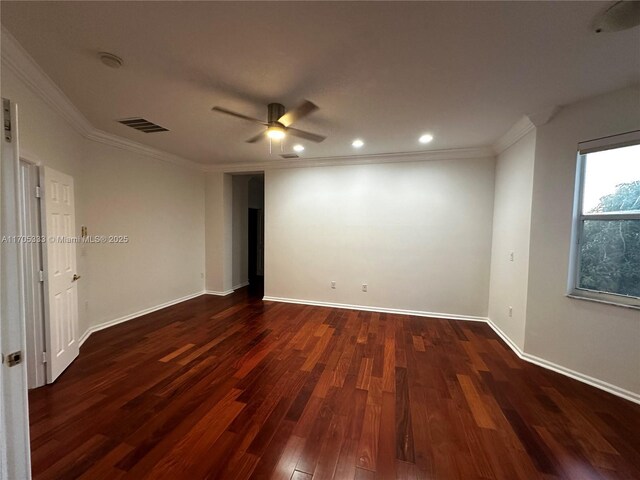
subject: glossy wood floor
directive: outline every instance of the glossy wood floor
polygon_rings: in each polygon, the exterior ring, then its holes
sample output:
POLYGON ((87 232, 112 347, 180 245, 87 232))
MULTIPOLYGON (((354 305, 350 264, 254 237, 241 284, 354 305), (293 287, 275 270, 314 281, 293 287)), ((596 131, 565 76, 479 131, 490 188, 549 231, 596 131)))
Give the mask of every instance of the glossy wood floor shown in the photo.
POLYGON ((224 298, 203 296, 92 335, 76 361, 55 384, 30 393, 33 473, 37 479, 170 479, 175 480, 267 478, 304 480, 334 479, 556 479, 640 478, 640 407, 575 381, 519 360, 485 324, 273 303, 251 299, 245 290, 224 298))

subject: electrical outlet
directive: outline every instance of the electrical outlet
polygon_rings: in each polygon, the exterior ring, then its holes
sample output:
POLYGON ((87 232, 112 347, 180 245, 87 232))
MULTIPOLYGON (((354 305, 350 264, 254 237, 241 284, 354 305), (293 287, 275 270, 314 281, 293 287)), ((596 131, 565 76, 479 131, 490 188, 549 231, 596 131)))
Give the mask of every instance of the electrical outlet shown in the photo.
POLYGON ((514 262, 514 253, 512 250, 509 254, 509 256, 510 262, 514 262))
POLYGON ((331 281, 331 287, 332 289, 336 289, 336 281, 331 281))
POLYGON ((509 318, 510 317, 514 316, 511 314, 513 314, 513 310, 512 306, 509 306, 508 311, 509 318))
POLYGON ((367 284, 362 284, 362 290, 363 292, 367 292, 368 286, 367 284))
POLYGON ((204 273, 201 273, 201 279, 204 279, 204 273))

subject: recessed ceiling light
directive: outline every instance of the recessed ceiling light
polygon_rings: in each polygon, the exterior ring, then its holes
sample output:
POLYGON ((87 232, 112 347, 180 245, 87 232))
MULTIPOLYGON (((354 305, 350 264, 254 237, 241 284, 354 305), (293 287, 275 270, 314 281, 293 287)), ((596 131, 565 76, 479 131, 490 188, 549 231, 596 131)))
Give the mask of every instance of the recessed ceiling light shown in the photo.
POLYGON ((100 52, 98 55, 102 63, 111 68, 115 69, 120 68, 123 64, 123 60, 119 57, 113 54, 106 52, 100 52))
POLYGON ((424 135, 420 136, 419 141, 420 143, 425 144, 430 142, 433 140, 433 136, 430 134, 422 134, 424 135))
POLYGON ((361 139, 357 139, 352 142, 352 146, 355 148, 361 148, 364 144, 364 143, 361 139))
POLYGON ((303 145, 298 144, 293 146, 293 150, 297 152, 301 152, 305 149, 303 145))
POLYGON ((284 128, 277 126, 272 126, 268 128, 267 132, 267 136, 272 139, 275 140, 280 140, 284 138, 285 136, 285 132, 284 128))

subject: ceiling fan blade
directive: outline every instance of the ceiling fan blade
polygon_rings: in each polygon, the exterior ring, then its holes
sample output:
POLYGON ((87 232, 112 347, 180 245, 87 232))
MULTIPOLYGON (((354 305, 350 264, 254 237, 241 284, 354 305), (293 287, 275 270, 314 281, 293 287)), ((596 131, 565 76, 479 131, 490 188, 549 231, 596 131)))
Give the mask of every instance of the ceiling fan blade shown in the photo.
POLYGON ((215 111, 229 115, 246 120, 264 125, 267 125, 263 121, 235 112, 226 109, 222 107, 216 106, 212 107, 212 111, 215 111))
POLYGON ((297 137, 303 138, 314 142, 319 143, 326 139, 327 137, 316 134, 297 129, 291 127, 286 129, 287 133, 297 137))
POLYGON ((319 108, 313 103, 305 99, 305 101, 293 109, 281 116, 277 121, 286 127, 287 127, 295 122, 308 115, 319 108))
POLYGON ((255 143, 259 141, 264 138, 265 134, 264 130, 263 132, 262 132, 247 140, 246 139, 246 143, 255 143))

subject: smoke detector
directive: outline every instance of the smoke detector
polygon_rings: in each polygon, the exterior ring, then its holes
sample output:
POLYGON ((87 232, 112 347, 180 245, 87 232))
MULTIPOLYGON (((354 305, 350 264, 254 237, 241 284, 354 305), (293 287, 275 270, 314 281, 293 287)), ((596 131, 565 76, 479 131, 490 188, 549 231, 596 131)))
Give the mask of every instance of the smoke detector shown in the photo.
POLYGON ((102 63, 111 68, 115 69, 120 68, 123 64, 123 60, 119 57, 113 54, 106 52, 99 52, 98 55, 102 63))
POLYGON ((599 15, 595 20, 593 24, 593 29, 595 33, 620 31, 629 29, 640 25, 640 2, 636 1, 627 1, 623 0, 615 3, 599 15))

